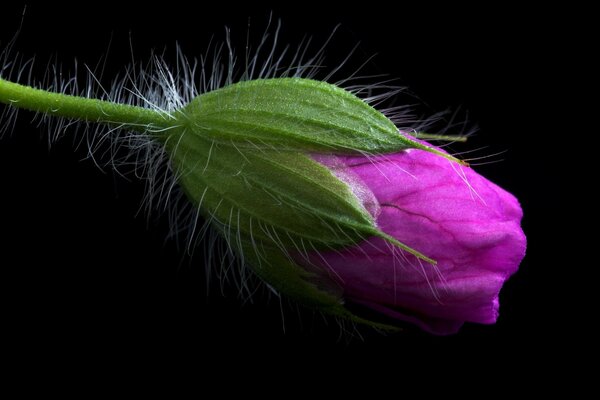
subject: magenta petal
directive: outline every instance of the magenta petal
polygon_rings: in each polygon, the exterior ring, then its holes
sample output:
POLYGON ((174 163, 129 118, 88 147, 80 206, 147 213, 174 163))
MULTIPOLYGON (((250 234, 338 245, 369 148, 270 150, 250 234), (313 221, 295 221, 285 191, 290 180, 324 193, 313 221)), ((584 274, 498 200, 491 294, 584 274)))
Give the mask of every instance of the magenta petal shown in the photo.
POLYGON ((439 262, 436 266, 423 263, 411 255, 392 247, 380 239, 372 238, 354 247, 337 252, 321 253, 322 257, 313 261, 329 271, 342 287, 347 300, 365 305, 390 317, 412 322, 433 333, 444 334, 456 332, 464 322, 494 323, 498 315, 498 294, 503 284, 517 269, 525 253, 526 241, 520 223, 522 212, 518 202, 512 195, 479 175, 472 169, 455 164, 443 158, 421 150, 410 150, 390 155, 371 157, 340 157, 348 175, 354 176, 358 184, 369 187, 379 203, 376 218, 380 229, 439 262))

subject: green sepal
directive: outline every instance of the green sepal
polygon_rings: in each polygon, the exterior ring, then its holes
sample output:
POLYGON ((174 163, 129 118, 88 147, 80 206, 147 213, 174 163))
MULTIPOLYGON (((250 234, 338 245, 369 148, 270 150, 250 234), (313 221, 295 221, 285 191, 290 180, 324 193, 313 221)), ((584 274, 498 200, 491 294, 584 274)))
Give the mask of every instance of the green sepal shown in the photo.
POLYGON ((247 81, 227 86, 198 96, 180 111, 182 122, 202 136, 221 142, 235 142, 237 146, 265 147, 306 151, 354 153, 387 153, 409 148, 419 147, 419 143, 399 133, 398 129, 387 117, 353 94, 337 86, 319 81, 300 78, 278 78, 247 81))
POLYGON ((301 153, 279 152, 271 150, 255 151, 215 142, 200 136, 194 132, 185 130, 177 137, 173 136, 166 146, 172 153, 172 161, 176 166, 179 182, 193 201, 205 212, 206 216, 258 240, 276 240, 284 246, 299 244, 305 239, 305 246, 312 244, 318 247, 353 244, 361 238, 349 231, 368 231, 374 228, 372 219, 347 186, 333 175, 328 169, 301 153))

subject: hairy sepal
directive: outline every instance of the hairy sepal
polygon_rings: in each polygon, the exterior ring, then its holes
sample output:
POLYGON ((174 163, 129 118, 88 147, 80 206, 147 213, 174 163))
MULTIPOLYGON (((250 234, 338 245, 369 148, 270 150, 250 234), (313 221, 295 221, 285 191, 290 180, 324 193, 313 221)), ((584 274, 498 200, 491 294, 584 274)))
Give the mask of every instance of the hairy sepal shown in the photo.
POLYGON ((377 231, 374 220, 361 204, 348 186, 332 174, 328 169, 302 153, 270 150, 252 150, 213 141, 199 135, 194 131, 184 129, 178 134, 172 134, 166 148, 171 153, 180 184, 205 216, 227 226, 234 232, 250 236, 256 240, 270 241, 286 249, 306 249, 338 247, 354 244, 377 231))
POLYGON ((278 78, 247 81, 234 84, 198 96, 180 111, 181 122, 202 136, 220 142, 234 142, 241 147, 270 147, 282 149, 323 152, 356 153, 383 153, 418 147, 418 143, 401 134, 393 123, 381 113, 353 94, 337 86, 323 82, 301 78, 278 78))

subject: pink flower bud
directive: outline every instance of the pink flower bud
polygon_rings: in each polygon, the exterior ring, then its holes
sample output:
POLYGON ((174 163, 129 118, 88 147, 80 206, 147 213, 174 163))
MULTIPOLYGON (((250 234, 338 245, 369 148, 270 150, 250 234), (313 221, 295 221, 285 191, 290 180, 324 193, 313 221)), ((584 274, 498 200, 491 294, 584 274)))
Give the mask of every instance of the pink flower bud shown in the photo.
POLYGON ((503 284, 517 269, 525 253, 526 239, 520 225, 522 211, 515 197, 469 168, 461 166, 429 152, 413 149, 390 154, 370 157, 350 156, 316 156, 317 161, 331 168, 338 177, 349 184, 375 219, 379 229, 420 252, 436 260, 438 265, 430 265, 378 238, 371 238, 357 245, 336 251, 326 251, 310 257, 310 269, 321 268, 342 289, 345 302, 362 305, 392 318, 411 322, 432 333, 439 334, 455 333, 465 322, 491 324, 497 320, 499 306, 498 295, 503 284))

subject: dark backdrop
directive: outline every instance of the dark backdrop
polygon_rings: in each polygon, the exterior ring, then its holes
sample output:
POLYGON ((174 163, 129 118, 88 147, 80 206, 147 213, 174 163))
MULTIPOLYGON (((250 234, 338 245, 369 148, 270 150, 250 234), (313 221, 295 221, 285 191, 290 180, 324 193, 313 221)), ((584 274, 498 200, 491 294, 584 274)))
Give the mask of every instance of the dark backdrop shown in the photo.
MULTIPOLYGON (((295 3, 293 7, 213 4, 209 10, 193 11, 182 6, 125 8, 98 4, 71 6, 29 5, 15 49, 42 64, 54 57, 68 67, 76 57, 80 64, 95 64, 113 38, 104 77, 118 72, 130 59, 128 39, 131 31, 136 58, 146 58, 151 49, 172 48, 176 41, 190 57, 202 53, 211 34, 220 40, 226 24, 242 39, 251 16, 254 34, 261 31, 271 9, 283 22, 283 40, 295 42, 310 33, 320 44, 338 23, 342 23, 336 44, 328 50, 328 59, 340 59, 358 41, 357 63, 377 52, 367 71, 391 74, 424 102, 424 113, 458 108, 480 131, 462 150, 488 145, 484 155, 506 150, 501 162, 476 168, 521 199, 525 214, 523 225, 529 240, 529 250, 519 272, 507 283, 501 294, 501 316, 496 326, 466 325, 457 336, 435 337, 416 331, 384 336, 364 329, 362 340, 341 335, 335 324, 284 305, 285 332, 278 301, 241 304, 230 289, 224 298, 215 284, 207 296, 201 258, 189 260, 172 242, 164 242, 165 221, 148 223, 137 213, 143 190, 141 183, 98 170, 82 150, 74 151, 71 139, 64 139, 49 150, 43 130, 30 124, 29 115, 23 111, 11 135, 0 138, 0 284, 2 288, 3 332, 8 333, 10 348, 18 360, 69 360, 75 363, 113 362, 116 368, 122 361, 166 365, 216 365, 220 368, 250 370, 263 360, 277 367, 307 362, 331 372, 349 369, 359 372, 390 363, 393 371, 405 367, 427 374, 465 361, 475 366, 513 360, 519 368, 553 356, 561 349, 563 325, 553 317, 566 314, 565 300, 557 297, 559 248, 554 246, 555 224, 548 217, 560 213, 560 178, 549 154, 554 133, 542 128, 543 121, 557 111, 547 107, 548 90, 546 71, 561 40, 551 30, 552 20, 544 10, 438 8, 431 5, 411 6, 400 4, 397 12, 368 4, 354 9, 295 3)), ((19 27, 21 5, 3 8, 0 39, 4 45, 19 27)))

